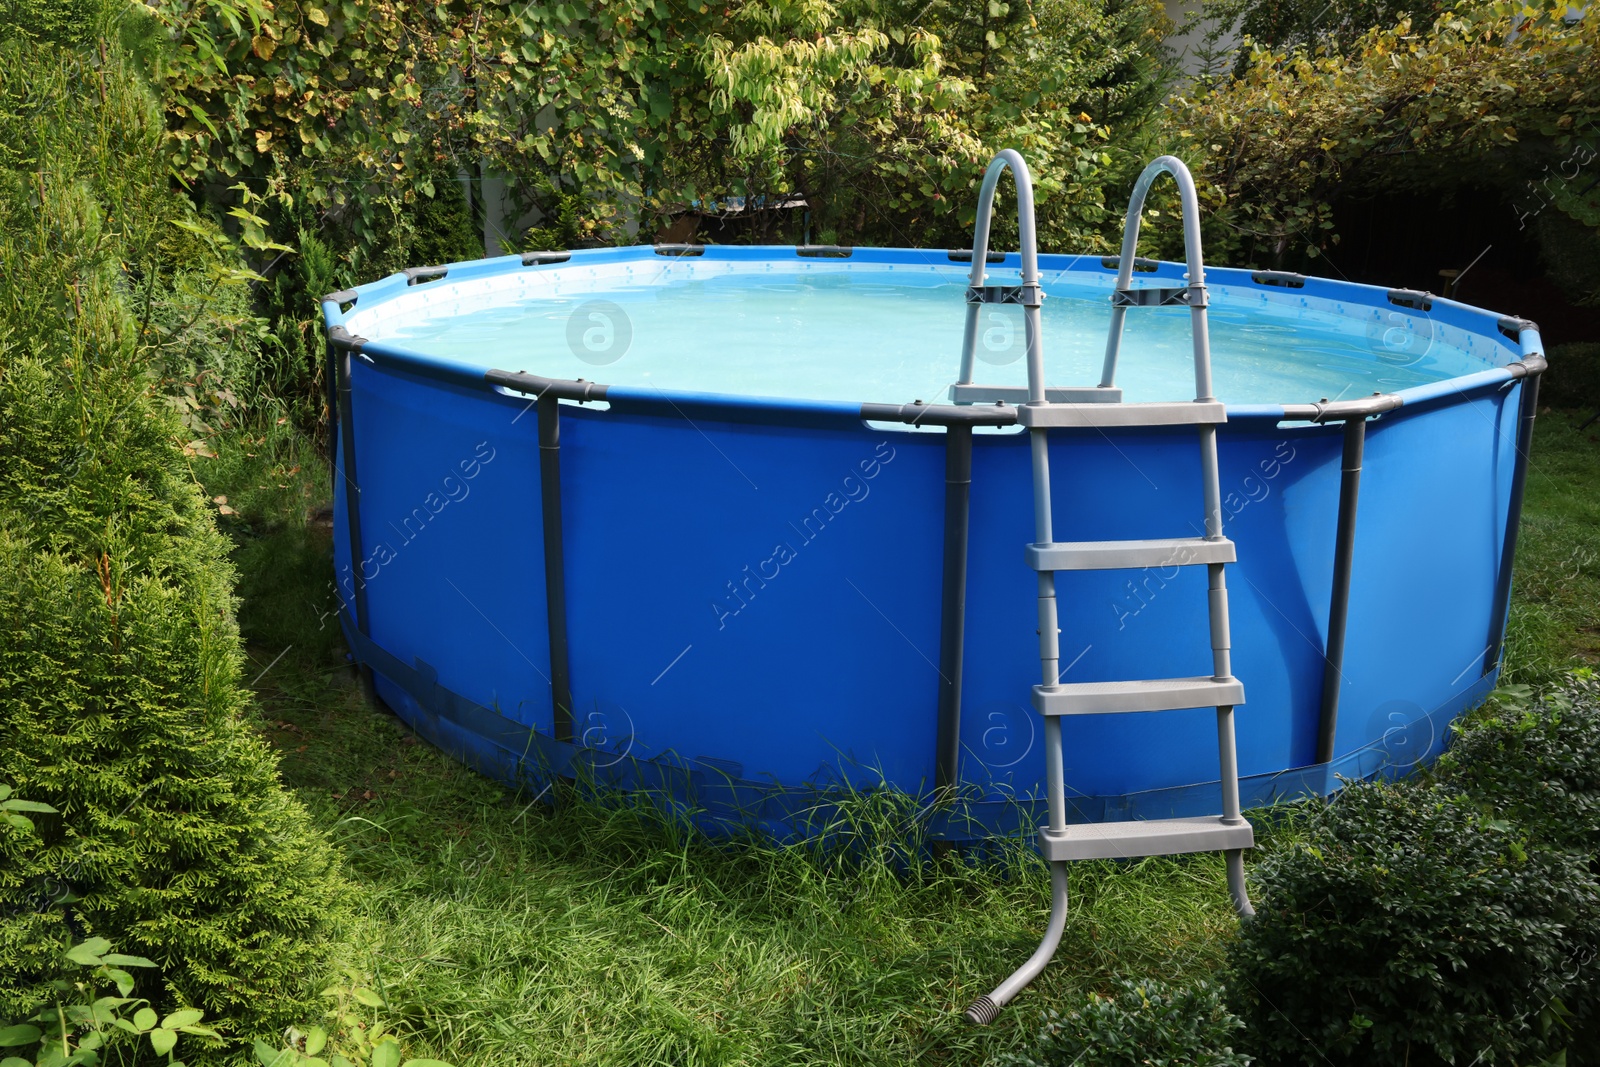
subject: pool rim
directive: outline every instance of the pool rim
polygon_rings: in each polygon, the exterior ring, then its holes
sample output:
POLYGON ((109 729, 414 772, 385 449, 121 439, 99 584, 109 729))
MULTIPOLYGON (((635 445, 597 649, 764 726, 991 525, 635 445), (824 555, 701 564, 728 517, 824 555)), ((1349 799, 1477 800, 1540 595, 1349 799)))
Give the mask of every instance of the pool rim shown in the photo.
MULTIPOLYGON (((971 250, 768 245, 667 245, 621 246, 560 252, 533 252, 427 267, 414 267, 322 298, 325 326, 333 346, 350 349, 360 358, 434 379, 526 393, 528 388, 580 403, 602 401, 627 411, 701 415, 709 418, 823 428, 866 419, 922 425, 1015 425, 1015 407, 838 401, 619 385, 468 366, 391 341, 366 339, 344 328, 358 307, 363 315, 421 285, 447 280, 454 284, 529 270, 542 271, 634 261, 652 262, 658 256, 693 257, 724 262, 845 260, 886 265, 945 266, 971 263, 971 250), (928 408, 912 418, 894 413, 909 407, 928 408)), ((1478 371, 1351 400, 1225 404, 1228 417, 1321 423, 1379 414, 1399 406, 1416 406, 1526 376, 1530 359, 1543 359, 1543 345, 1536 322, 1421 291, 1392 288, 1287 272, 1207 266, 1206 282, 1331 300, 1378 309, 1404 309, 1496 341, 1507 361, 1478 371)), ((1040 253, 1040 270, 1114 278, 1119 257, 1088 254, 1040 253)), ((1135 280, 1175 280, 1184 276, 1184 264, 1140 258, 1135 280)), ((985 261, 999 270, 1020 267, 1019 252, 990 253, 985 261)))

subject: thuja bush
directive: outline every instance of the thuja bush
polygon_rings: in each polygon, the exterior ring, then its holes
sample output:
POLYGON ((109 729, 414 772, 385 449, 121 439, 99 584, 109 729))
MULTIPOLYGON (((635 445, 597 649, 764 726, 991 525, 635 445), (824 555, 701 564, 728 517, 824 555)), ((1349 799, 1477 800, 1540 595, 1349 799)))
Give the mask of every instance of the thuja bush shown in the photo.
POLYGON ((1175 988, 1154 980, 1124 981, 1111 996, 1091 995, 1086 1004, 1064 1015, 1050 1011, 1034 1045, 1025 1053, 1004 1055, 995 1062, 997 1067, 1245 1067, 1253 1061, 1247 1054, 1234 1050, 1244 1026, 1228 1009, 1220 987, 1209 983, 1175 988))
POLYGON ((28 133, 0 163, 0 778, 20 796, 56 810, 34 817, 34 832, 0 833, 0 1019, 23 1019, 49 1000, 69 947, 95 936, 152 963, 131 992, 159 1011, 196 1007, 224 1034, 252 1037, 307 1014, 341 894, 332 851, 280 784, 271 750, 250 729, 226 547, 182 449, 191 434, 164 396, 130 270, 146 250, 156 270, 165 235, 206 229, 166 192, 159 111, 113 33, 82 46, 14 36, 0 42, 0 123, 28 133))
POLYGON ((1305 841, 1266 857, 1256 869, 1257 916, 1230 949, 1229 1001, 1248 1026, 1250 1052, 1273 1064, 1527 1064, 1558 1054, 1572 1043, 1572 1009, 1594 986, 1596 943, 1600 928, 1600 890, 1584 853, 1542 844, 1538 836, 1474 798, 1444 787, 1414 783, 1354 783, 1312 821, 1305 841))

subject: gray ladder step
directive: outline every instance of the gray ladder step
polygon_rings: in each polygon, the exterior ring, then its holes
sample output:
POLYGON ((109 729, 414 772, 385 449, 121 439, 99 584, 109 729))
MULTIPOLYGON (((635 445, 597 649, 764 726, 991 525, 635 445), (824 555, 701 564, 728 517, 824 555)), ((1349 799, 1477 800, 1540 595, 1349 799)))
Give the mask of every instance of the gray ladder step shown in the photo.
POLYGON ((1244 704, 1243 684, 1235 678, 1219 680, 1209 676, 1194 677, 1125 681, 1108 681, 1034 686, 1032 702, 1038 713, 1048 716, 1151 712, 1158 711, 1244 704))
POLYGON ((1248 821, 1226 824, 1219 815, 1201 817, 1071 825, 1057 836, 1042 828, 1038 835, 1039 852, 1047 862, 1094 859, 1117 859, 1253 848, 1253 828, 1248 821))
POLYGON ((1236 562, 1236 550, 1233 542, 1225 538, 1210 540, 1203 538, 1164 538, 1160 539, 1038 543, 1026 545, 1026 562, 1034 571, 1069 571, 1181 566, 1236 562))
MULTIPOLYGON (((1016 405, 1026 404, 1029 399, 1029 388, 1024 386, 986 385, 971 383, 958 383, 950 386, 949 398, 952 403, 991 403, 1002 401, 1016 405)), ((1044 394, 1049 403, 1122 403, 1122 390, 1118 387, 1087 386, 1083 387, 1047 387, 1044 394)))
POLYGON ((1018 423, 1028 427, 1087 427, 1091 428, 1218 424, 1226 422, 1226 407, 1219 401, 1181 401, 1171 402, 1118 404, 1030 403, 1018 406, 1018 423))

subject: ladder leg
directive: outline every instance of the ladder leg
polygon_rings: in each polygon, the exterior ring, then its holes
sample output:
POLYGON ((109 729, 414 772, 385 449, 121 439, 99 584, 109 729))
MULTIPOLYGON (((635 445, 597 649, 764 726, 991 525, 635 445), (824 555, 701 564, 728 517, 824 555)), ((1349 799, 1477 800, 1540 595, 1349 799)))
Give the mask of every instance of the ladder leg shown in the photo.
MULTIPOLYGON (((1238 782, 1233 706, 1224 705, 1217 708, 1218 741, 1220 754, 1223 822, 1236 825, 1243 822, 1238 782)), ((1255 912, 1249 899, 1244 875, 1243 852, 1236 849, 1225 852, 1229 888, 1234 906, 1242 921, 1254 918, 1255 912)))
MULTIPOLYGON (((1052 906, 1050 921, 1041 943, 1028 960, 989 994, 979 998, 965 1011, 965 1017, 976 1026, 990 1023, 1004 1006, 1045 968, 1057 949, 1065 927, 1068 898, 1068 879, 1065 861, 1051 862, 1052 906)), ((1048 686, 1060 682, 1058 618, 1053 571, 1039 571, 1038 614, 1042 681, 1048 686)), ((1065 829, 1064 761, 1060 718, 1047 715, 1044 725, 1049 830, 1061 834, 1065 829)), ((1036 540, 1046 543, 1053 540, 1047 431, 1040 428, 1030 430, 1034 480, 1036 540)), ((1037 373, 1037 355, 1030 345, 1030 386, 1042 387, 1042 374, 1037 373)))
POLYGON ((974 1025, 986 1025, 997 1017, 1001 1008, 1038 975, 1053 957, 1063 934, 1066 921, 1068 898, 1068 880, 1065 860, 1050 863, 1052 886, 1052 905, 1051 916, 1041 944, 1024 964, 990 993, 977 999, 964 1013, 967 1020, 974 1025))
POLYGON ((1256 913, 1249 899, 1245 879, 1243 851, 1236 848, 1225 853, 1230 894, 1236 911, 1242 923, 1253 919, 1256 913))

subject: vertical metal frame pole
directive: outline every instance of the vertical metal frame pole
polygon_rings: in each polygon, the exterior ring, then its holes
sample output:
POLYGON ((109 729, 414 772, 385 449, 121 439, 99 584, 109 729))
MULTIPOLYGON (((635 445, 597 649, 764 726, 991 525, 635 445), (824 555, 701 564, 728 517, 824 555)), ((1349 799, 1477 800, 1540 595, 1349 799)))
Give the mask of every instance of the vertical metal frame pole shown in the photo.
POLYGON ((954 789, 959 781, 961 698, 968 557, 970 530, 970 497, 972 473, 972 428, 968 424, 946 426, 945 523, 944 531, 940 654, 940 682, 936 746, 935 785, 941 794, 954 789))
POLYGON ((1353 574, 1353 557, 1367 418, 1354 414, 1344 422, 1340 489, 1327 637, 1326 641, 1315 762, 1323 765, 1333 759, 1343 675, 1342 670, 1345 653, 1349 603, 1353 574))
MULTIPOLYGON (((363 572, 363 543, 360 512, 361 492, 357 465, 351 378, 352 356, 347 347, 334 353, 337 379, 336 386, 338 427, 341 456, 336 458, 335 467, 342 474, 346 501, 346 528, 353 580, 352 597, 355 629, 363 639, 371 639, 366 580, 363 572)), ((357 668, 364 696, 370 701, 377 700, 371 666, 357 658, 357 668)))
POLYGON ((1522 381, 1516 447, 1517 451, 1506 525, 1496 586, 1492 617, 1482 675, 1486 676, 1498 666, 1503 649, 1505 632, 1509 613, 1512 577, 1525 492, 1526 477, 1530 459, 1543 363, 1541 358, 1537 364, 1526 372, 1522 381))
POLYGON ((554 736, 557 741, 570 743, 573 739, 573 724, 568 643, 560 473, 560 426, 559 399, 547 390, 538 397, 536 403, 540 466, 540 492, 545 574, 554 736))

